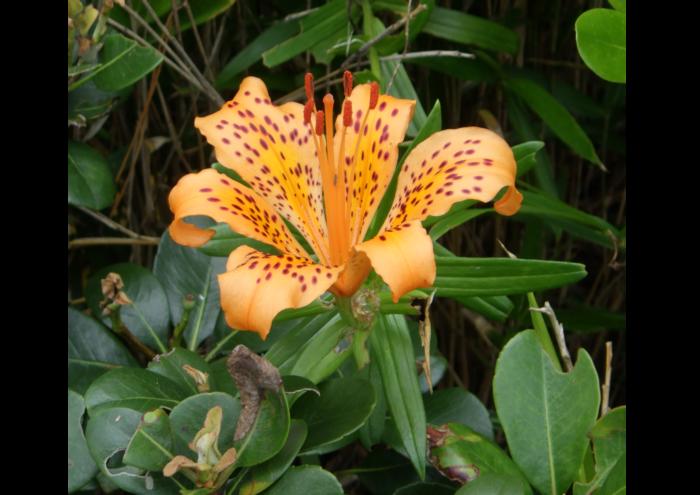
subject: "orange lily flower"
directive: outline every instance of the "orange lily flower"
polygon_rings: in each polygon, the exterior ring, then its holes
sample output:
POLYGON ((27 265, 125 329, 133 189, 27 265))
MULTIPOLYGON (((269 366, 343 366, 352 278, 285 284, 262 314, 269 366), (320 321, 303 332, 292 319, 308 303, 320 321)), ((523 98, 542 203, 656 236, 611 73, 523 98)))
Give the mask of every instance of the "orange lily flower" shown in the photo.
POLYGON ((366 232, 392 177, 398 160, 398 147, 413 116, 415 101, 380 94, 377 83, 352 86, 352 74, 345 72, 343 109, 333 125, 333 97, 328 93, 323 99, 323 111, 315 107, 312 75, 306 77, 307 105, 291 102, 275 107, 262 80, 250 76, 244 79, 236 96, 216 113, 195 119, 195 125, 215 149, 217 161, 238 173, 250 188, 212 169, 184 176, 170 193, 169 202, 175 218, 168 230, 176 243, 193 247, 201 246, 213 236, 214 230, 197 228, 183 218, 202 214, 229 225, 234 232, 276 247, 282 254, 265 254, 245 245, 235 249, 229 256, 225 273, 219 275, 221 303, 229 327, 257 332, 265 340, 275 316, 284 309, 305 306, 328 290, 340 297, 352 296, 373 268, 390 288, 394 302, 410 290, 433 285, 436 272, 432 241, 420 223, 425 217, 445 214, 455 202, 470 199, 490 202, 504 186, 509 189, 493 207, 503 215, 513 215, 519 208, 523 197, 515 187, 516 164, 510 147, 500 136, 484 128, 472 127, 439 131, 416 146, 406 159, 399 174, 396 195, 387 218, 377 236, 365 241, 366 232), (283 220, 287 220, 310 244, 316 259, 304 250, 283 220))

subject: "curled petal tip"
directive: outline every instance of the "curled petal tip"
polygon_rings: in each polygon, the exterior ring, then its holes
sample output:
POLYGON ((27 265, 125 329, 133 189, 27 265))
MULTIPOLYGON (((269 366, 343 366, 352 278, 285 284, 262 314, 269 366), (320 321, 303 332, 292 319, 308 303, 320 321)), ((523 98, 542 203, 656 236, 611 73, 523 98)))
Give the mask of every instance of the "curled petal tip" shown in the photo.
POLYGON ((494 204, 494 209, 500 214, 506 216, 511 216, 517 213, 521 206, 523 198, 523 195, 514 186, 510 186, 502 198, 494 204))

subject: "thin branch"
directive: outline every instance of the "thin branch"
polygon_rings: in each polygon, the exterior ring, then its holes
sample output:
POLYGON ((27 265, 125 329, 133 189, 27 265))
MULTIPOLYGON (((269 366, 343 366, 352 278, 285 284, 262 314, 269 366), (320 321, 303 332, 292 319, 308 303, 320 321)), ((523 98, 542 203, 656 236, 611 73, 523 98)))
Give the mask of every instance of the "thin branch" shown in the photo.
POLYGON ((471 59, 475 58, 474 54, 452 50, 430 50, 424 51, 411 52, 380 57, 380 61, 399 61, 409 59, 429 58, 438 57, 449 57, 471 59))
POLYGON ((314 7, 316 8, 312 8, 297 12, 290 14, 283 18, 284 21, 289 21, 297 19, 305 16, 317 10, 321 7, 314 7))
POLYGON ((375 45, 388 36, 397 31, 417 15, 427 9, 426 4, 420 4, 406 16, 396 22, 388 27, 384 31, 368 41, 361 47, 354 54, 347 58, 345 62, 341 66, 341 70, 344 70, 357 60, 362 57, 375 45))
MULTIPOLYGON (((403 56, 407 53, 408 49, 409 37, 409 30, 410 22, 406 22, 404 26, 404 45, 403 56)), ((398 62, 393 69, 392 74, 386 88, 386 92, 388 93, 392 86, 401 64, 402 63, 398 62)), ((412 6, 412 0, 409 0, 407 4, 407 16, 410 15, 411 10, 412 6)))
POLYGON ((603 417, 609 412, 609 402, 610 390, 612 367, 612 359, 613 353, 611 341, 606 341, 605 373, 604 383, 602 386, 602 396, 600 416, 603 417))
POLYGON ((69 241, 68 246, 68 250, 83 247, 106 245, 158 245, 161 239, 154 237, 148 237, 139 239, 106 237, 91 237, 89 238, 82 238, 69 241))
POLYGON ((142 235, 131 230, 114 221, 102 213, 80 206, 75 207, 112 229, 122 233, 133 239, 137 239, 141 240, 148 239, 154 239, 153 237, 142 235))
POLYGON ((558 321, 554 312, 549 302, 545 300, 544 307, 540 308, 530 308, 530 310, 542 313, 548 316, 551 325, 553 329, 559 350, 566 372, 573 370, 573 364, 565 341, 563 325, 558 321))

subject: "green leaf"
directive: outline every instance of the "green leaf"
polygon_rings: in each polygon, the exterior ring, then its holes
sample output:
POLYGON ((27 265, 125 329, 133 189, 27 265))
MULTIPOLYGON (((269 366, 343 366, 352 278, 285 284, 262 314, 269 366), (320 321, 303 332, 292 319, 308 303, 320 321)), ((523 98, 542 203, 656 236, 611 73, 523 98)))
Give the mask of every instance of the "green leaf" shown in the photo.
POLYGON ((264 463, 254 467, 249 472, 239 490, 239 495, 254 495, 265 490, 273 483, 279 479, 291 465, 294 459, 299 452, 307 436, 308 429, 305 423, 299 420, 292 420, 290 426, 289 434, 286 442, 282 450, 269 460, 264 463))
POLYGON ((367 450, 371 450, 372 446, 380 442, 384 432, 386 421, 387 404, 385 396, 383 392, 384 387, 382 381, 381 374, 378 365, 375 361, 371 360, 359 374, 369 380, 376 395, 376 403, 368 419, 358 432, 359 439, 367 450))
POLYGON ((325 446, 337 442, 358 430, 366 421, 373 409, 376 401, 375 392, 368 381, 354 376, 349 376, 324 382, 320 388, 320 396, 309 394, 298 400, 293 409, 293 416, 303 420, 308 426, 309 432, 303 447, 304 454, 318 453, 323 450, 325 446))
POLYGON ((86 144, 68 141, 68 203, 79 206, 83 206, 98 210, 105 208, 111 204, 116 193, 115 184, 106 160, 95 150, 86 144))
POLYGON ((623 406, 610 411, 594 425, 589 434, 592 440, 595 457, 595 477, 588 483, 575 483, 574 488, 574 495, 592 494, 601 495, 626 494, 626 407, 623 406))
POLYGON ((165 377, 180 385, 183 389, 188 390, 188 395, 193 395, 199 393, 196 383, 193 378, 182 367, 188 365, 204 373, 211 374, 211 370, 209 364, 205 362, 203 358, 194 352, 180 348, 176 348, 166 354, 160 355, 148 364, 148 370, 165 377))
POLYGON ((432 395, 424 396, 425 413, 427 423, 438 426, 448 423, 458 423, 468 426, 473 430, 488 439, 494 440, 493 426, 488 411, 475 395, 466 390, 454 387, 435 391, 432 395))
MULTIPOLYGON (((380 62, 382 78, 384 84, 388 84, 395 70, 397 71, 392 85, 387 94, 404 99, 410 99, 415 101, 415 111, 406 133, 409 136, 416 136, 421 129, 426 125, 427 117, 416 91, 402 63, 397 61, 380 62)), ((387 89, 383 86, 383 90, 387 89)))
POLYGON ((416 482, 402 487, 393 492, 393 495, 450 495, 454 494, 454 488, 451 486, 434 482, 416 482))
POLYGON ((104 45, 100 53, 101 66, 89 76, 95 78, 95 83, 100 89, 108 91, 116 91, 129 86, 133 84, 154 70, 163 60, 163 55, 149 47, 142 46, 134 41, 119 34, 115 33, 105 36, 104 45))
POLYGON ((401 444, 408 455, 421 480, 425 477, 426 429, 425 413, 417 377, 415 354, 404 316, 398 315, 378 315, 370 334, 369 342, 372 359, 376 361, 379 367, 388 407, 401 440, 401 444))
MULTIPOLYGON (((101 315, 100 303, 104 298, 101 288, 101 281, 108 273, 113 272, 119 274, 124 284, 123 290, 134 303, 121 307, 120 312, 121 320, 130 331, 144 344, 162 354, 168 350, 166 346, 169 333, 170 315, 166 293, 157 278, 147 269, 141 266, 130 263, 121 263, 101 269, 93 274, 88 281, 85 291, 87 302, 94 315, 101 315)), ((111 329, 111 318, 103 315, 102 322, 111 329)))
POLYGON ((437 434, 444 435, 430 451, 430 456, 434 465, 444 471, 449 470, 459 473, 467 481, 486 473, 503 473, 513 475, 520 479, 525 493, 531 494, 528 484, 518 466, 493 442, 485 438, 466 426, 456 423, 445 424, 445 431, 438 431, 437 434))
POLYGON ((211 372, 209 378, 210 384, 212 391, 224 392, 230 395, 235 396, 239 394, 232 378, 228 371, 227 364, 227 357, 224 357, 209 364, 211 372))
POLYGON ((290 375, 282 376, 284 391, 287 397, 287 401, 290 407, 294 404, 298 398, 308 392, 312 392, 318 396, 321 394, 317 386, 312 382, 306 378, 300 376, 290 375))
POLYGON ((536 163, 536 158, 537 152, 544 148, 544 142, 540 141, 528 141, 514 146, 513 145, 512 149, 517 165, 517 173, 518 177, 530 170, 536 163))
POLYGON ((217 224, 210 227, 215 233, 207 243, 197 249, 208 256, 217 257, 228 257, 232 251, 241 246, 246 245, 266 253, 277 254, 278 252, 274 247, 233 232, 227 224, 217 224))
POLYGON ((283 392, 278 393, 267 391, 251 431, 242 441, 235 445, 239 456, 236 462, 236 466, 247 467, 257 465, 272 458, 284 447, 290 428, 290 418, 289 409, 283 392))
POLYGON ((343 491, 341 486, 337 479, 330 473, 317 466, 305 465, 290 468, 281 479, 272 486, 265 494, 273 495, 342 495, 343 491))
POLYGON ((584 455, 588 442, 586 435, 595 422, 600 400, 597 374, 591 358, 585 350, 580 349, 575 367, 570 373, 563 373, 556 370, 551 360, 542 349, 533 330, 528 330, 518 334, 505 345, 497 362, 493 387, 496 409, 507 438, 509 448, 513 458, 523 471, 532 485, 544 494, 559 495, 567 490, 573 482, 584 455))
POLYGON ((174 407, 170 414, 170 423, 174 441, 173 446, 174 454, 183 455, 189 458, 195 458, 196 454, 188 446, 195 436, 203 427, 206 416, 209 410, 217 406, 221 407, 223 412, 220 435, 217 446, 222 453, 233 446, 233 440, 237 419, 240 413, 240 404, 238 400, 227 394, 219 392, 197 394, 187 398, 174 407))
POLYGON ((578 332, 585 333, 609 330, 624 330, 626 327, 626 316, 624 312, 613 312, 598 308, 587 306, 575 306, 575 307, 564 309, 558 309, 556 313, 559 320, 568 332, 578 332))
POLYGON ((475 296, 516 294, 550 289, 573 283, 585 277, 586 273, 584 265, 578 263, 502 258, 465 258, 436 256, 437 276, 434 284, 438 296, 475 296))
POLYGON ((264 357, 277 368, 281 375, 292 374, 291 371, 298 359, 301 351, 306 346, 316 333, 330 325, 335 325, 339 319, 338 315, 334 313, 325 313, 309 318, 304 318, 290 331, 271 346, 264 357))
POLYGON ((87 408, 91 415, 108 408, 125 407, 144 412, 160 407, 172 408, 187 396, 187 391, 180 385, 163 376, 138 368, 119 368, 110 371, 95 380, 87 391, 85 397, 87 408))
POLYGON ((242 50, 237 52, 234 58, 227 63, 220 72, 215 81, 215 87, 218 89, 230 88, 236 85, 237 76, 261 59, 263 53, 299 33, 299 22, 296 20, 278 22, 268 28, 245 46, 242 50))
POLYGON ((264 65, 269 68, 274 67, 317 45, 344 28, 348 22, 346 5, 344 0, 332 0, 301 20, 301 33, 287 40, 264 52, 262 56, 264 65))
MULTIPOLYGON (((200 25, 227 11, 235 4, 236 0, 188 0, 189 5, 195 25, 200 25)), ((192 27, 192 23, 187 12, 180 12, 180 30, 184 31, 192 27)))
POLYGON ((148 472, 132 466, 123 465, 121 459, 126 448, 141 421, 142 415, 137 411, 126 408, 113 408, 103 410, 91 415, 86 427, 86 437, 91 454, 102 474, 110 483, 129 493, 140 495, 177 495, 179 491, 177 486, 172 479, 163 477, 159 472, 148 472))
POLYGON ((68 493, 78 490, 89 482, 97 473, 98 469, 89 452, 82 425, 82 418, 85 411, 85 406, 83 397, 70 389, 68 391, 68 493))
POLYGON ((398 489, 409 484, 419 481, 414 468, 411 465, 408 459, 391 449, 373 449, 366 458, 364 458, 357 469, 357 473, 362 485, 366 487, 369 493, 374 494, 384 494, 393 493, 398 489))
POLYGON ((127 448, 123 458, 123 463, 151 471, 160 471, 174 456, 172 449, 173 439, 168 415, 161 408, 145 413, 127 448))
POLYGON ((403 154, 398 161, 392 178, 382 199, 366 236, 367 239, 375 237, 384 222, 393 203, 397 185, 398 177, 402 165, 406 158, 418 144, 436 132, 441 131, 441 110, 440 101, 436 100, 435 104, 426 118, 425 122, 407 149, 403 154))
POLYGON ((122 366, 137 367, 138 363, 121 342, 111 332, 96 321, 73 308, 68 307, 68 384, 71 389, 83 394, 95 379, 110 370, 122 366))
POLYGON ((597 165, 602 166, 602 162, 598 156, 590 139, 571 114, 552 96, 541 86, 535 82, 525 78, 516 76, 508 79, 506 83, 507 88, 522 98, 533 111, 541 118, 554 134, 572 149, 576 153, 585 159, 597 165))
POLYGON ((486 473, 481 475, 476 479, 465 485, 456 492, 455 495, 523 495, 528 492, 523 485, 523 483, 519 477, 513 475, 502 473, 486 473))
POLYGON ((196 303, 190 314, 188 324, 184 334, 187 348, 194 351, 201 342, 213 332, 220 309, 220 299, 217 275, 225 271, 226 258, 211 258, 192 248, 181 246, 172 241, 167 231, 162 237, 154 263, 154 273, 165 289, 168 301, 173 324, 180 322, 184 311, 182 302, 185 295, 193 295, 196 303))
POLYGON ((626 83, 626 14, 617 10, 597 8, 583 13, 575 22, 577 48, 581 57, 588 67, 601 78, 611 82, 620 83, 626 83))
POLYGON ((443 216, 436 222, 432 226, 429 231, 429 235, 433 240, 437 240, 444 234, 468 221, 480 216, 485 213, 493 211, 491 208, 484 208, 478 209, 471 208, 467 209, 461 209, 447 214, 443 216))
POLYGON ((473 45, 484 49, 514 54, 517 52, 519 43, 517 33, 495 22, 447 8, 435 7, 422 32, 447 40, 468 45, 473 45))
POLYGON ((608 0, 608 1, 613 8, 618 11, 625 13, 626 11, 626 0, 608 0))

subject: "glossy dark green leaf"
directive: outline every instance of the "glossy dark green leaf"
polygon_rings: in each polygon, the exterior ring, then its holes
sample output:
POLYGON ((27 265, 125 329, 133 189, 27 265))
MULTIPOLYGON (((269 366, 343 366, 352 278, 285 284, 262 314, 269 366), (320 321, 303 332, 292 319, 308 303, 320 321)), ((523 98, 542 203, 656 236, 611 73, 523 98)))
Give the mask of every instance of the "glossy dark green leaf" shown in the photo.
POLYGON ((585 11, 575 22, 576 42, 580 56, 589 68, 600 77, 611 82, 622 83, 626 82, 626 14, 617 10, 598 8, 585 11))
POLYGON ((379 367, 388 407, 401 440, 401 444, 421 479, 425 478, 426 426, 425 413, 417 377, 415 354, 404 316, 400 315, 382 315, 377 317, 370 334, 369 342, 372 360, 376 361, 379 367))
POLYGON ((96 150, 83 143, 68 141, 68 203, 75 205, 88 207, 98 210, 105 208, 111 204, 116 192, 114 181, 106 161, 96 150))
POLYGON ((556 99, 537 83, 523 77, 512 77, 506 81, 507 87, 523 99, 527 104, 545 123, 551 130, 558 137, 576 153, 587 160, 597 165, 603 165, 596 152, 590 139, 574 118, 556 99))
POLYGON ((142 413, 126 408, 110 408, 91 415, 86 427, 86 437, 91 454, 107 483, 115 485, 128 493, 139 495, 177 495, 180 491, 172 479, 163 477, 159 472, 147 472, 133 466, 124 465, 122 461, 123 454, 127 447, 142 418, 142 413))
POLYGON ((264 52, 262 58, 266 67, 274 67, 313 47, 344 28, 347 23, 347 9, 344 0, 332 0, 314 12, 304 18, 301 22, 301 33, 264 52))
POLYGON ((364 423, 371 413, 376 401, 375 392, 368 381, 354 376, 349 376, 327 381, 320 386, 320 396, 309 394, 302 397, 298 400, 293 409, 293 417, 304 420, 309 430, 306 440, 302 449, 305 454, 315 453, 327 445, 338 441, 357 431, 364 423))
POLYGON ((369 380, 375 392, 376 398, 375 406, 367 420, 358 432, 358 436, 364 447, 369 451, 373 446, 381 441, 383 435, 386 422, 387 408, 386 398, 383 392, 384 388, 378 364, 371 360, 359 374, 369 380))
POLYGON ((266 359, 276 366, 282 375, 291 374, 291 371, 299 356, 300 351, 305 347, 315 334, 328 325, 335 325, 339 318, 336 314, 325 313, 309 318, 303 319, 289 332, 272 345, 265 355, 266 359))
POLYGON ((251 431, 244 439, 235 445, 239 455, 236 465, 242 467, 247 467, 257 465, 272 458, 284 447, 290 428, 290 415, 285 394, 267 391, 251 431))
POLYGON ((231 89, 236 83, 237 76, 261 59, 263 53, 298 34, 300 26, 297 20, 283 21, 273 25, 265 30, 235 55, 223 68, 218 75, 215 81, 215 87, 219 89, 231 89))
POLYGON ((238 392, 234 382, 228 371, 227 364, 227 356, 210 363, 210 373, 209 380, 212 391, 217 391, 226 393, 233 396, 237 396, 238 392))
POLYGON ((437 275, 434 285, 439 296, 472 296, 516 294, 551 289, 576 282, 586 276, 585 266, 577 263, 503 258, 473 258, 441 257, 436 257, 437 275))
POLYGON ((530 482, 540 492, 552 495, 560 495, 570 487, 581 464, 588 442, 587 433, 594 424, 599 406, 600 396, 597 372, 590 357, 584 349, 579 350, 575 367, 570 373, 558 372, 538 341, 534 331, 528 330, 518 334, 505 345, 497 362, 494 383, 494 398, 498 415, 505 432, 511 454, 530 482))
POLYGON ((467 426, 457 423, 448 423, 440 433, 444 435, 430 451, 431 458, 434 465, 444 471, 451 471, 455 474, 459 473, 467 481, 486 473, 503 473, 512 475, 520 479, 525 491, 528 495, 532 493, 523 474, 518 467, 498 445, 475 432, 467 426))
POLYGON ((108 371, 122 366, 137 367, 138 363, 112 332, 93 319, 74 309, 69 307, 68 312, 68 384, 71 389, 83 394, 95 379, 108 371))
MULTIPOLYGON (((195 25, 199 25, 204 23, 225 12, 235 4, 236 0, 189 0, 188 2, 195 25)), ((186 12, 180 12, 180 22, 179 20, 180 29, 184 31, 192 27, 192 22, 189 16, 186 12)))
POLYGON ((117 33, 112 33, 104 37, 104 45, 99 55, 100 66, 94 71, 77 82, 69 91, 92 77, 97 87, 106 91, 117 91, 133 84, 154 70, 163 61, 163 55, 149 47, 145 47, 130 39, 117 33))
POLYGON ((424 27, 423 32, 436 37, 463 44, 476 46, 484 49, 514 54, 517 52, 519 43, 517 33, 495 22, 455 10, 439 7, 435 7, 430 18, 424 27))
POLYGON ((343 490, 337 479, 330 473, 317 466, 304 465, 290 468, 281 479, 274 484, 266 493, 271 495, 343 495, 343 490))
POLYGON ((522 495, 529 493, 523 485, 522 480, 518 477, 513 475, 502 473, 486 473, 481 475, 476 479, 466 484, 455 493, 455 495, 522 495))
POLYGON ((512 149, 517 165, 517 175, 521 176, 533 167, 536 163, 536 158, 537 152, 544 148, 544 142, 540 141, 529 141, 513 146, 512 149))
POLYGON ((160 407, 172 408, 188 395, 186 389, 167 378, 140 368, 119 368, 110 371, 94 381, 86 393, 85 398, 88 411, 92 415, 101 410, 118 407, 124 407, 144 412, 160 407))
POLYGON ((373 495, 392 494, 398 489, 402 487, 419 481, 415 471, 409 460, 392 449, 373 449, 362 461, 356 470, 360 481, 365 488, 373 495))
POLYGON ((318 396, 321 394, 317 386, 312 382, 306 378, 300 376, 290 375, 282 376, 284 390, 287 397, 287 401, 290 408, 297 399, 308 392, 310 392, 318 396))
POLYGON ((163 409, 157 409, 145 413, 124 454, 123 463, 151 471, 159 471, 175 456, 172 450, 173 440, 169 417, 163 409))
POLYGON ((286 442, 283 448, 271 459, 257 466, 253 467, 240 486, 238 494, 242 495, 254 495, 265 490, 282 476, 292 463, 300 450, 306 438, 308 429, 305 423, 299 420, 292 420, 290 426, 289 434, 286 442))
POLYGON ((435 391, 430 395, 424 396, 425 413, 427 423, 438 426, 448 423, 458 423, 468 426, 476 432, 490 440, 494 440, 493 426, 488 411, 475 395, 466 390, 454 387, 435 391))
POLYGON ((201 372, 209 375, 211 371, 210 367, 201 356, 191 351, 180 348, 176 348, 166 354, 160 355, 148 364, 148 370, 152 372, 168 378, 182 387, 183 389, 188 390, 188 395, 193 395, 199 392, 194 378, 187 373, 183 368, 186 364, 201 372))
POLYGON ((415 482, 400 488, 393 492, 393 495, 450 495, 454 494, 454 488, 448 485, 434 482, 415 482))
POLYGON ((172 241, 167 231, 162 237, 154 263, 154 273, 165 289, 168 300, 172 322, 176 325, 180 322, 184 311, 182 301, 186 294, 194 296, 196 303, 190 314, 187 327, 183 335, 188 349, 195 350, 200 343, 212 333, 220 310, 220 299, 217 275, 225 271, 225 258, 211 258, 192 248, 181 246, 172 241))
POLYGON ((589 483, 575 483, 574 488, 574 495, 594 494, 601 495, 626 494, 626 407, 623 406, 610 411, 595 424, 589 434, 593 442, 593 447, 595 458, 595 475, 589 483))
POLYGON ((189 397, 178 404, 170 413, 170 422, 173 435, 173 450, 176 455, 184 455, 189 458, 196 458, 196 453, 190 449, 188 445, 202 428, 208 412, 213 408, 217 406, 221 407, 223 413, 218 445, 219 451, 223 453, 233 446, 233 440, 237 419, 240 413, 240 404, 238 400, 227 394, 218 392, 200 394, 189 397))
POLYGON ((98 469, 89 452, 83 429, 82 422, 83 415, 85 411, 85 406, 83 397, 70 389, 68 391, 68 494, 78 490, 88 483, 97 473, 98 469))
POLYGON ((96 87, 93 81, 89 81, 83 85, 68 94, 68 118, 69 122, 80 122, 94 120, 105 115, 111 110, 117 96, 117 92, 111 92, 103 91, 96 87))
MULTIPOLYGON (((146 268, 130 263, 119 263, 99 270, 89 279, 86 289, 86 299, 93 314, 98 315, 102 313, 100 302, 104 299, 101 288, 101 281, 109 272, 117 273, 124 283, 124 291, 133 303, 120 308, 120 314, 121 320, 131 333, 147 346, 159 353, 165 353, 167 349, 170 321, 170 312, 165 291, 156 277, 146 268)), ((111 327, 111 319, 107 316, 103 316, 102 321, 106 326, 111 327)))

